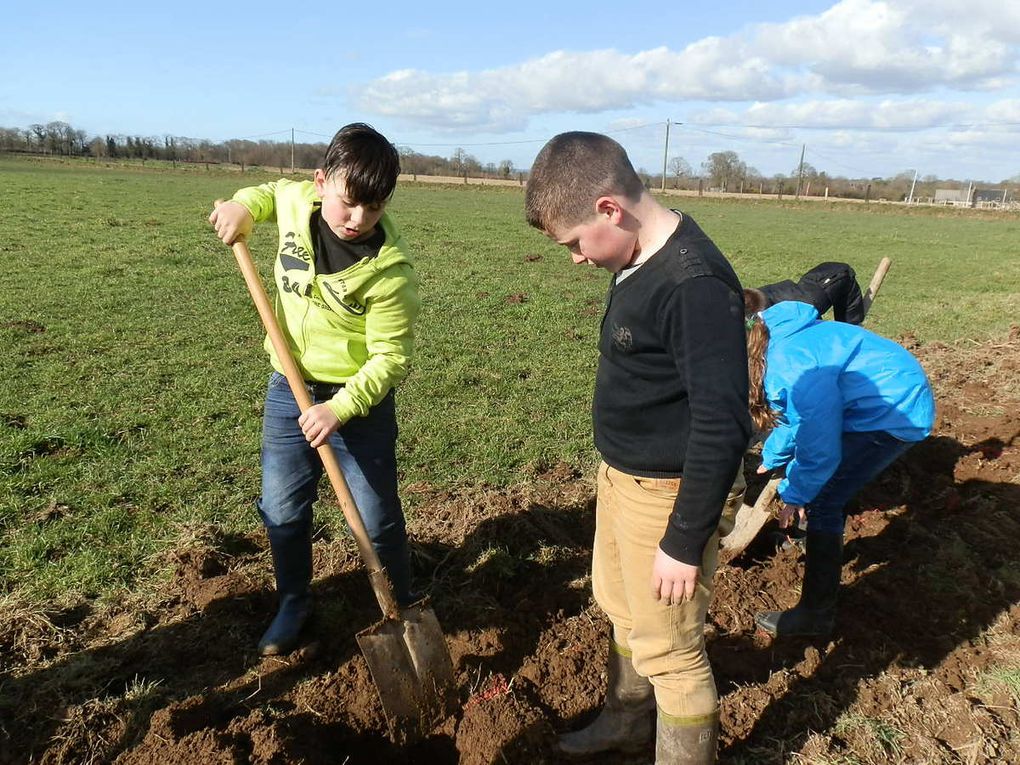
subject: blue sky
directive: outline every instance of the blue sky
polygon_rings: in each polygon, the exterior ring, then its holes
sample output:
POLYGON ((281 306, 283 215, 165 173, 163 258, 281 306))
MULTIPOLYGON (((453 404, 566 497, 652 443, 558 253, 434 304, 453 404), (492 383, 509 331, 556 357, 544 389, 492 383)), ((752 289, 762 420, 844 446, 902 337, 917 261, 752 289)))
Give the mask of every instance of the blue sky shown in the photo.
POLYGON ((668 152, 698 168, 710 152, 731 150, 766 176, 794 171, 804 144, 808 163, 835 176, 888 176, 903 172, 995 181, 1020 174, 1020 2, 1014 0, 898 0, 671 2, 617 2, 409 3, 249 3, 87 4, 58 1, 45 4, 12 3, 4 13, 5 40, 0 50, 0 127, 20 127, 61 119, 91 134, 175 135, 218 140, 267 136, 287 140, 292 127, 302 141, 326 140, 342 123, 369 121, 396 143, 447 157, 460 146, 485 163, 509 159, 526 168, 546 139, 565 129, 607 131, 626 146, 636 166, 661 171, 666 119, 673 121, 668 152))

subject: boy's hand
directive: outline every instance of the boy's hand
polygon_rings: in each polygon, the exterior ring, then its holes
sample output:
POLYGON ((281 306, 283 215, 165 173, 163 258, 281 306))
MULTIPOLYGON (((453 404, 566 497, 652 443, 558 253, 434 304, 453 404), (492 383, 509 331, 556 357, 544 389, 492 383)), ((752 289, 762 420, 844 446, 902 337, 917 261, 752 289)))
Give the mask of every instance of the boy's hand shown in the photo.
POLYGON ((667 605, 675 605, 693 599, 698 581, 699 567, 690 565, 677 560, 668 555, 661 548, 657 550, 653 566, 651 587, 653 596, 656 600, 666 601, 667 605))
POLYGON ((308 442, 314 449, 326 443, 329 437, 337 430, 341 423, 329 407, 325 404, 318 404, 311 407, 300 416, 298 422, 308 442))
POLYGON ((225 244, 230 245, 241 239, 247 238, 251 233, 254 222, 252 216, 244 206, 237 202, 229 201, 218 205, 209 217, 209 221, 213 226, 217 235, 225 244))

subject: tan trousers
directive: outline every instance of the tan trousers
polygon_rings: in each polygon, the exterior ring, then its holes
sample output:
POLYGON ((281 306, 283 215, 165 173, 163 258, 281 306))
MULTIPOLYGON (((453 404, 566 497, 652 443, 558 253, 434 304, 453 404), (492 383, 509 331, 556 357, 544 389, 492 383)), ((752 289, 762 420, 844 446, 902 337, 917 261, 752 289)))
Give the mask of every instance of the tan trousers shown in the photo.
MULTIPOLYGON (((680 479, 647 479, 626 474, 603 463, 598 472, 596 519, 592 577, 594 597, 612 623, 614 640, 631 654, 635 670, 653 683, 657 705, 664 714, 683 718, 714 713, 718 707, 718 697, 704 642, 704 625, 718 557, 719 532, 707 540, 694 600, 669 606, 652 595, 651 575, 653 562, 679 490, 680 479)), ((739 506, 743 493, 743 475, 741 470, 726 506, 739 506)))

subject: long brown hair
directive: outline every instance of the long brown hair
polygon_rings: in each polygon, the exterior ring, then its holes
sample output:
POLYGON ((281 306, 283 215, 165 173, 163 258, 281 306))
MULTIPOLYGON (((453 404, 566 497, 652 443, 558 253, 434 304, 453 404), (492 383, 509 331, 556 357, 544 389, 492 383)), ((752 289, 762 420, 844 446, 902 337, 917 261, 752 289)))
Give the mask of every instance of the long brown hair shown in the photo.
MULTIPOLYGON (((749 383, 749 410, 755 428, 762 432, 770 430, 777 424, 778 414, 769 406, 764 387, 764 381, 766 370, 766 354, 770 337, 769 330, 757 312, 749 312, 747 316, 748 328, 747 344, 749 383)), ((751 304, 747 294, 748 290, 745 290, 745 305, 751 304)))

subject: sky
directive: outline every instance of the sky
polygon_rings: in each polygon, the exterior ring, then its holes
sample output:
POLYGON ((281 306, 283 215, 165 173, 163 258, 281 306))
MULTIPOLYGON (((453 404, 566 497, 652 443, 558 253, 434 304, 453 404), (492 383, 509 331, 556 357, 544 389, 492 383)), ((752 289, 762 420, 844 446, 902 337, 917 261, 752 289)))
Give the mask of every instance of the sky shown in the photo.
POLYGON ((60 119, 91 134, 171 135, 218 141, 239 138, 278 140, 325 141, 344 123, 367 121, 400 146, 447 157, 460 147, 484 163, 511 160, 517 168, 527 168, 547 139, 567 129, 609 133, 627 148, 635 167, 661 173, 664 157, 683 157, 696 171, 712 152, 731 151, 765 176, 795 173, 803 147, 806 163, 835 177, 887 177, 903 173, 993 182, 1020 175, 1020 0, 730 0, 713 4, 688 0, 456 2, 300 3, 86 3, 55 0, 45 3, 9 3, 3 15, 3 43, 0 47, 0 126, 18 128, 60 119))

